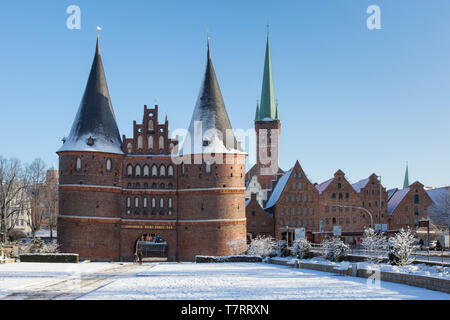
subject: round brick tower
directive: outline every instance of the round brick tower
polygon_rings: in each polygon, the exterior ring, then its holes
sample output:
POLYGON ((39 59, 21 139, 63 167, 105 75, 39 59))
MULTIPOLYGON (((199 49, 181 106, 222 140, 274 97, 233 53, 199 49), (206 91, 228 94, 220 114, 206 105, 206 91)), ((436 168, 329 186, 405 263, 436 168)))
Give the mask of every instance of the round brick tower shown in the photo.
POLYGON ((194 260, 195 255, 231 255, 245 252, 246 248, 245 182, 245 165, 246 155, 236 142, 211 60, 208 41, 207 65, 198 100, 194 110, 187 137, 180 152, 178 171, 178 205, 179 209, 177 225, 178 237, 178 259, 182 261, 194 260))
POLYGON ((56 152, 59 156, 59 191, 58 240, 62 252, 74 252, 79 254, 81 259, 86 258, 91 258, 99 260, 118 260, 120 244, 120 210, 121 192, 120 181, 122 174, 122 143, 111 103, 97 40, 97 45, 94 59, 85 91, 71 130, 69 136, 63 139, 64 145, 56 152))

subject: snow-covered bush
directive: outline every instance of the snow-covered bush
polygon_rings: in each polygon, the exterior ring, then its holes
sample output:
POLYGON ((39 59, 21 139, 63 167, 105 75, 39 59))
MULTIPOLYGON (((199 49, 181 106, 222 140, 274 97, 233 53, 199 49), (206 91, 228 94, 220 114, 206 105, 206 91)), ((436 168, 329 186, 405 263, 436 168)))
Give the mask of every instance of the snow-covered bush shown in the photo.
POLYGON ((389 260, 392 265, 400 265, 402 266, 410 264, 412 261, 410 258, 411 253, 419 247, 415 243, 415 239, 413 235, 409 229, 405 231, 405 230, 401 229, 399 233, 398 233, 393 237, 389 239, 388 244, 388 252, 389 260))
POLYGON ((257 256, 265 257, 270 255, 274 253, 277 247, 276 243, 274 239, 270 237, 266 237, 258 236, 254 238, 248 246, 248 249, 247 254, 250 255, 259 255, 257 256))
POLYGON ((279 240, 278 243, 276 250, 276 255, 279 257, 287 257, 291 255, 291 251, 287 244, 287 241, 285 240, 279 240))
POLYGON ((325 259, 332 261, 342 261, 344 258, 346 254, 349 249, 349 246, 344 243, 341 239, 337 237, 334 237, 330 239, 326 239, 321 243, 323 250, 323 255, 325 259))
POLYGON ((33 241, 26 243, 17 242, 11 253, 12 257, 18 258, 21 254, 34 253, 59 253, 59 247, 56 241, 50 242, 51 243, 46 243, 39 238, 38 238, 33 241))
POLYGON ((294 241, 292 246, 291 249, 291 253, 295 256, 296 256, 300 259, 302 259, 309 255, 310 252, 312 247, 310 243, 307 239, 300 239, 294 241))
POLYGON ((383 233, 377 233, 374 229, 370 228, 364 230, 364 237, 362 243, 363 248, 368 252, 367 260, 373 263, 379 263, 382 259, 382 251, 386 250, 387 246, 387 239, 383 233))

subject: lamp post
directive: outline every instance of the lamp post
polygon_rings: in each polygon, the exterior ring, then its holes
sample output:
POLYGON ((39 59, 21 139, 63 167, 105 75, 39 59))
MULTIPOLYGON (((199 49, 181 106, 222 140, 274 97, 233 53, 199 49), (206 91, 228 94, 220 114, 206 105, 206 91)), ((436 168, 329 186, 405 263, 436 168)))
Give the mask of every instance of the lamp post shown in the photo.
POLYGON ((361 207, 353 206, 348 206, 337 204, 335 204, 336 206, 344 208, 352 208, 359 209, 364 211, 369 215, 370 219, 370 227, 374 226, 373 225, 373 218, 371 212, 366 209, 361 207))

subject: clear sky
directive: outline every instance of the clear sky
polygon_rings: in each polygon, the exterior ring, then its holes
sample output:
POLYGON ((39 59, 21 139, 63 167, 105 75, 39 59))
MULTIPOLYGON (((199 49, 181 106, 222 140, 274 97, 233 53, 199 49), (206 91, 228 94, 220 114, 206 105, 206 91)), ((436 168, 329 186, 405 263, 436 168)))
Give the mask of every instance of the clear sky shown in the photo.
POLYGON ((341 168, 352 183, 375 172, 387 187, 402 186, 406 162, 409 163, 410 180, 437 187, 450 184, 450 0, 407 0, 385 1, 380 0, 236 1, 99 1, 61 1, 2 1, 0 8, 0 156, 19 158, 27 163, 39 156, 50 165, 58 160, 55 152, 61 145, 61 138, 68 135, 85 87, 94 53, 97 25, 101 26, 101 51, 110 93, 121 134, 131 135, 133 120, 141 121, 144 104, 152 105, 158 99, 161 123, 167 113, 171 130, 188 126, 198 94, 206 60, 206 28, 210 33, 213 62, 233 128, 252 129, 256 103, 261 94, 267 25, 269 21, 274 84, 281 120, 281 167, 287 171, 297 158, 312 182, 323 182, 341 168), (81 8, 81 30, 68 30, 66 8, 73 3, 81 8), (366 25, 368 5, 377 4, 381 10, 381 30, 369 30, 366 25))

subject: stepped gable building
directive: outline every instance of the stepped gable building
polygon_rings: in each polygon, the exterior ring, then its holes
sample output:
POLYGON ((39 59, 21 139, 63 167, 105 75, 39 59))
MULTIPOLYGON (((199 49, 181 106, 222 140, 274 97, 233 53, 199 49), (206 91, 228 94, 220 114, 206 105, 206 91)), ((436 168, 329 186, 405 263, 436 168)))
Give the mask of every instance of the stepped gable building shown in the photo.
MULTIPOLYGON (((275 100, 272 71, 272 67, 269 41, 269 37, 267 34, 267 40, 265 58, 264 71, 260 104, 257 103, 255 118, 255 127, 257 143, 257 162, 246 174, 245 178, 247 186, 252 178, 256 175, 258 182, 265 193, 272 188, 272 180, 275 180, 285 172, 279 168, 279 154, 280 150, 279 145, 281 123, 278 110, 278 105, 275 100)), ((268 200, 266 196, 264 200, 268 200)))
MULTIPOLYGON (((372 174, 368 177, 352 184, 346 178, 344 173, 340 169, 335 173, 334 177, 319 184, 310 182, 297 160, 293 168, 288 171, 273 183, 273 187, 269 192, 269 199, 265 201, 263 211, 270 215, 272 219, 273 236, 278 240, 285 240, 288 231, 290 241, 295 239, 295 228, 304 228, 307 239, 316 243, 332 235, 335 226, 340 226, 342 235, 346 243, 353 243, 362 237, 365 228, 371 226, 385 232, 391 233, 408 228, 417 230, 419 221, 426 218, 431 204, 441 201, 449 194, 448 187, 426 190, 420 182, 415 182, 409 186, 409 177, 407 168, 404 182, 405 188, 386 190, 376 174, 372 174)), ((246 206, 248 230, 252 237, 261 234, 266 234, 267 225, 262 225, 260 221, 263 216, 258 208, 257 193, 253 193, 251 200, 247 200, 246 206)))
POLYGON ((191 261, 198 255, 228 255, 245 251, 246 224, 245 209, 245 164, 246 154, 242 152, 234 137, 218 134, 224 132, 229 134, 231 127, 211 60, 209 42, 206 69, 202 85, 189 130, 193 134, 197 124, 216 133, 199 139, 186 140, 178 156, 178 140, 169 138, 169 126, 167 118, 161 125, 158 121, 158 106, 151 108, 144 107, 143 122, 139 124, 133 121, 133 137, 120 136, 109 94, 97 40, 96 52, 85 92, 70 133, 59 150, 59 191, 58 240, 62 251, 79 253, 81 259, 133 261, 138 249, 150 256, 156 254, 171 261, 191 261))
POLYGON ((315 231, 318 223, 317 214, 319 207, 319 194, 314 185, 310 182, 298 161, 297 161, 293 167, 282 176, 278 180, 274 186, 273 191, 270 192, 268 201, 266 202, 264 210, 272 214, 274 218, 274 229, 273 233, 276 239, 286 239, 289 233, 289 240, 294 239, 294 229, 304 227, 306 232, 306 236, 311 240, 313 231, 315 231))

